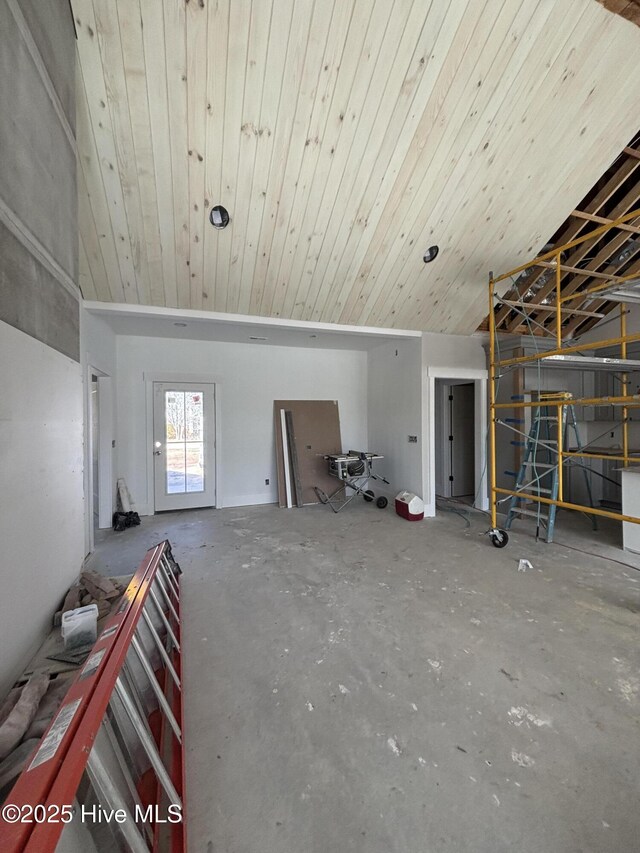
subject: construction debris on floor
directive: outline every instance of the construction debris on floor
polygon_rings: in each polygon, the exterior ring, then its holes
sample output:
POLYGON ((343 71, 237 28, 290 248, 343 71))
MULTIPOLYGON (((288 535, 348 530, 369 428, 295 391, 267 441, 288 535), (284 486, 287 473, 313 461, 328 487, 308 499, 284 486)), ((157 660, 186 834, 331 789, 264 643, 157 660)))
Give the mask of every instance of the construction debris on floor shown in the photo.
POLYGON ((115 532, 120 532, 130 527, 139 526, 141 522, 139 514, 133 508, 133 502, 124 478, 117 479, 117 508, 112 517, 112 527, 115 532))
POLYGON ((14 688, 0 707, 0 802, 3 801, 13 783, 24 767, 27 760, 52 720, 69 687, 71 674, 59 674, 51 679, 48 673, 43 672, 32 676, 27 683, 14 688))
POLYGON ((98 609, 98 620, 109 614, 124 591, 125 587, 117 579, 111 579, 101 575, 94 571, 83 571, 77 584, 72 586, 67 593, 61 608, 54 617, 54 626, 60 626, 63 613, 92 604, 96 604, 98 609))
POLYGON ((126 579, 109 578, 87 569, 80 576, 78 583, 71 586, 53 620, 53 629, 29 665, 19 682, 0 705, 0 802, 3 802, 62 702, 78 666, 85 661, 91 649, 101 622, 117 609, 126 586, 126 579), (61 633, 65 624, 75 626, 67 631, 66 643, 61 633), (92 607, 95 613, 93 620, 85 616, 92 607), (74 635, 77 642, 69 642, 69 634, 74 635))

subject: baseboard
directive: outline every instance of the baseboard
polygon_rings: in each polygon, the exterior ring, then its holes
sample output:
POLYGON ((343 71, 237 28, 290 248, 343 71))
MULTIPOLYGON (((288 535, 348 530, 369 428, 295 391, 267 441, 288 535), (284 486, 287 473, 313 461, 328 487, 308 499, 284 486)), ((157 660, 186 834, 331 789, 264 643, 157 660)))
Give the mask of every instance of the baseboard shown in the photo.
POLYGON ((254 495, 245 495, 225 497, 221 507, 229 508, 258 505, 277 504, 277 498, 270 494, 256 494, 254 495))

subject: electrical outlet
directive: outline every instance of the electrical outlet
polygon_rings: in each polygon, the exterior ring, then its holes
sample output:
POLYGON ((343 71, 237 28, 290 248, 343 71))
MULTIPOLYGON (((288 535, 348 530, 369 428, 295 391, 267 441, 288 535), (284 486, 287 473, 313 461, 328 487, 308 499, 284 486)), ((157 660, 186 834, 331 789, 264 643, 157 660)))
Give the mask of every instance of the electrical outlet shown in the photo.
POLYGON ((270 484, 270 480, 271 479, 267 478, 265 480, 265 485, 269 485, 270 484))
POLYGON ((408 442, 411 443, 417 443, 417 435, 408 435, 408 442))

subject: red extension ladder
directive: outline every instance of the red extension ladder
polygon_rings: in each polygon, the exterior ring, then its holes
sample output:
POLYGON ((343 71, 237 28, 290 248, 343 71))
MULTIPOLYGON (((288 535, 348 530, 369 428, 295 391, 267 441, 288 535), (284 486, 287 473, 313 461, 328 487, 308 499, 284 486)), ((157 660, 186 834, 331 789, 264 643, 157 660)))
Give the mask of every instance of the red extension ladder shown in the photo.
POLYGON ((5 853, 56 853, 118 851, 183 853, 186 849, 183 720, 180 641, 180 568, 174 560, 168 540, 150 549, 127 587, 118 610, 108 620, 86 662, 77 675, 50 726, 5 803, 0 820, 0 849, 5 853))

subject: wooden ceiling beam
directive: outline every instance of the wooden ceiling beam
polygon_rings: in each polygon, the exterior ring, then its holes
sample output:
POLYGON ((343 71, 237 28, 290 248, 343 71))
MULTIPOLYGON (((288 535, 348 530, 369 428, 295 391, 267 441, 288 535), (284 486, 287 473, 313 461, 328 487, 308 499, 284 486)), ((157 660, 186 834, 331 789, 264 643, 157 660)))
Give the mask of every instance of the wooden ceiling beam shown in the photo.
MULTIPOLYGON (((595 222, 599 224, 609 224, 614 221, 609 218, 600 216, 576 209, 569 216, 580 218, 586 220, 595 222)), ((621 224, 616 227, 617 229, 640 235, 640 228, 635 227, 625 224, 621 224)))
POLYGON ((639 26, 640 26, 640 0, 598 0, 607 10, 639 26))
MULTIPOLYGON (((586 311, 568 308, 561 308, 563 313, 577 314, 587 317, 602 318, 606 315, 590 311, 586 311)), ((541 311, 543 312, 556 313, 556 305, 533 305, 536 312, 541 311)), ((531 305, 531 303, 524 303, 513 301, 505 301, 504 304, 523 310, 531 305)))
MULTIPOLYGON (((625 234, 618 234, 608 243, 603 247, 595 258, 584 268, 585 272, 589 269, 592 273, 599 270, 614 254, 620 250, 628 239, 625 234)), ((587 289, 591 286, 589 279, 580 281, 577 277, 563 286, 562 291, 563 296, 568 296, 578 291, 582 285, 587 289)), ((611 275, 610 280, 616 280, 611 275)))
MULTIPOLYGON (((560 264, 560 268, 562 272, 602 280, 615 282, 617 281, 624 282, 625 280, 624 276, 611 275, 591 270, 560 264)), ((536 265, 539 266, 554 270, 558 267, 555 263, 541 261, 536 265)))
MULTIPOLYGON (((593 309, 603 313, 606 315, 611 309, 620 303, 615 303, 605 299, 602 299, 592 303, 593 309)), ((577 317, 575 319, 570 321, 563 330, 563 335, 570 336, 574 334, 584 321, 581 318, 577 317)), ((631 275, 640 271, 640 260, 636 260, 634 264, 633 263, 627 272, 631 275)))

